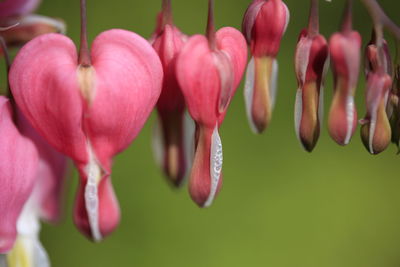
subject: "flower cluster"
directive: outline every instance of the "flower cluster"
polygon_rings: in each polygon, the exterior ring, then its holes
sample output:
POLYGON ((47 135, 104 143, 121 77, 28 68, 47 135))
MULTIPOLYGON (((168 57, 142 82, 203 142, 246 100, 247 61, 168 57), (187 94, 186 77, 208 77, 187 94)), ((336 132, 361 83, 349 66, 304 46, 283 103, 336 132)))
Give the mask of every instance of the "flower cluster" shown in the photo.
MULTIPOLYGON (((65 34, 66 28, 63 21, 32 14, 41 0, 5 0, 0 3, 0 41, 2 53, 9 65, 9 95, 0 97, 0 148, 3 159, 0 163, 0 266, 26 266, 44 267, 50 264, 46 253, 39 240, 40 220, 56 223, 62 214, 64 185, 66 178, 67 158, 71 159, 79 174, 73 219, 79 231, 92 241, 100 241, 118 226, 120 219, 120 209, 111 178, 114 157, 126 149, 136 138, 153 110, 157 110, 158 119, 154 128, 153 147, 156 160, 172 186, 181 187, 188 178, 190 196, 199 207, 208 207, 213 203, 222 185, 223 149, 219 132, 231 101, 241 81, 247 65, 244 90, 245 105, 251 129, 258 134, 264 132, 270 123, 277 93, 278 66, 277 58, 281 42, 289 23, 289 9, 282 0, 253 0, 245 12, 241 32, 231 26, 216 30, 214 26, 214 0, 208 0, 208 18, 205 34, 187 35, 174 25, 170 0, 163 0, 155 31, 149 40, 127 30, 113 29, 100 33, 89 47, 87 40, 86 1, 81 0, 81 32, 79 49, 65 34), (20 48, 11 65, 7 48, 20 48), (248 63, 248 46, 252 57, 248 63)), ((309 24, 300 34, 295 53, 295 73, 298 83, 295 106, 295 132, 304 149, 310 152, 315 148, 321 131, 324 98, 323 93, 324 81, 330 64, 334 75, 334 92, 329 114, 328 130, 333 140, 341 145, 347 145, 355 133, 358 118, 354 98, 360 70, 362 36, 352 28, 352 0, 347 1, 341 29, 327 40, 319 31, 318 0, 311 0, 309 24)), ((375 22, 373 35, 365 50, 366 102, 366 116, 360 121, 362 141, 371 154, 380 154, 391 142, 400 145, 400 59, 392 66, 389 49, 383 37, 382 27, 389 27, 399 39, 400 31, 386 16, 374 0, 363 0, 375 22)))

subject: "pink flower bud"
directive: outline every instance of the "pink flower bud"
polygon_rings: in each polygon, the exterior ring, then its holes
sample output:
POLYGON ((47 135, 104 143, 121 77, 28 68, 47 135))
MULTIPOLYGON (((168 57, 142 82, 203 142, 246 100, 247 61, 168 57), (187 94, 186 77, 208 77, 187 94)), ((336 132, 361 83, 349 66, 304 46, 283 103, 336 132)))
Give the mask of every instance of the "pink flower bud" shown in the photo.
POLYGON ((37 8, 41 1, 42 0, 5 0, 0 2, 0 21, 4 19, 4 18, 13 17, 18 17, 26 15, 32 12, 37 8))
POLYGON ((295 127, 297 135, 304 148, 311 153, 318 140, 320 134, 320 130, 323 111, 323 89, 324 81, 329 64, 329 51, 326 39, 320 34, 312 36, 308 34, 307 30, 303 30, 299 38, 296 50, 295 59, 295 67, 298 84, 298 88, 296 96, 295 113, 295 127))
POLYGON ((38 162, 38 156, 36 148, 30 140, 21 135, 14 124, 12 110, 10 103, 5 97, 0 96, 0 144, 2 159, 0 162, 0 212, 1 216, 0 223, 0 254, 6 253, 12 248, 16 238, 17 232, 17 221, 24 205, 31 194, 35 182, 38 162))
POLYGON ((389 92, 392 82, 392 81, 389 75, 382 72, 370 72, 367 78, 366 101, 367 112, 365 118, 360 122, 362 123, 361 134, 362 140, 364 145, 371 154, 377 154, 385 150, 390 143, 391 137, 391 130, 389 121, 386 112, 386 108, 389 92))
POLYGON ((359 33, 354 31, 343 33, 335 33, 331 38, 329 44, 330 50, 330 54, 334 76, 334 85, 335 89, 332 103, 329 115, 329 132, 332 138, 340 145, 347 145, 353 135, 357 125, 357 112, 355 107, 354 98, 355 92, 357 85, 360 66, 360 59, 361 37, 359 33))
POLYGON ((280 46, 281 40, 286 30, 289 20, 290 15, 287 6, 280 0, 254 0, 247 10, 243 22, 243 32, 251 49, 253 57, 250 62, 247 69, 245 89, 245 102, 250 125, 254 132, 260 133, 264 131, 270 122, 275 101, 277 84, 278 66, 276 59, 280 46))
POLYGON ((228 106, 242 77, 246 63, 247 53, 246 41, 240 32, 233 28, 228 27, 220 29, 214 36, 213 25, 209 20, 208 35, 209 39, 201 35, 195 35, 191 37, 183 48, 177 60, 177 77, 185 98, 190 114, 197 124, 196 149, 190 180, 189 189, 192 199, 201 207, 210 206, 221 185, 222 151, 222 146, 218 130, 224 118, 228 106))
MULTIPOLYGON (((154 48, 160 57, 164 72, 163 86, 161 94, 157 104, 157 109, 159 117, 159 124, 155 129, 156 132, 154 136, 153 143, 156 153, 161 153, 157 155, 160 159, 160 164, 169 180, 173 185, 177 186, 181 185, 188 172, 190 167, 193 147, 194 129, 190 130, 188 126, 193 128, 193 124, 184 119, 185 105, 185 100, 177 80, 176 73, 176 59, 188 37, 172 24, 170 10, 170 5, 163 12, 161 20, 164 21, 164 25, 159 25, 153 35, 152 41, 154 48), (192 140, 187 143, 186 140, 192 140)), ((160 22, 160 15, 158 19, 160 22)))
POLYGON ((111 223, 103 218, 106 211, 113 215, 119 213, 111 186, 110 177, 113 157, 125 149, 135 138, 146 121, 160 94, 163 73, 160 61, 154 50, 145 39, 131 32, 123 30, 109 30, 101 34, 94 40, 90 56, 91 65, 79 65, 76 47, 70 39, 62 35, 56 34, 41 35, 30 42, 21 49, 15 59, 10 71, 10 84, 15 100, 23 113, 32 125, 54 148, 73 159, 78 167, 81 175, 80 189, 77 196, 75 222, 87 236, 97 241, 110 232, 117 224, 118 216, 110 216, 111 223), (80 212, 82 207, 81 201, 83 197, 87 213, 80 212), (86 221, 90 228, 84 227, 82 221, 86 221))

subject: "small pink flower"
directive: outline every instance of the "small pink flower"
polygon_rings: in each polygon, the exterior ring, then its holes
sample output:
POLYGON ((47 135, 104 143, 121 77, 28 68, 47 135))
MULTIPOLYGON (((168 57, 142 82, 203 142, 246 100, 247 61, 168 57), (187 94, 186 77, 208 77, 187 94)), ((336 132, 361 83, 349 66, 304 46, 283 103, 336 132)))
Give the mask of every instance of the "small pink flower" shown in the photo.
POLYGON ((160 17, 158 16, 159 23, 151 41, 154 48, 160 57, 164 72, 163 88, 159 99, 157 103, 157 109, 159 117, 158 125, 155 129, 153 144, 160 160, 160 164, 171 183, 177 186, 181 185, 190 168, 193 146, 193 124, 185 118, 185 100, 177 80, 176 69, 176 60, 178 55, 188 38, 173 24, 172 19, 170 1, 163 1, 163 10, 160 17))
POLYGON ((191 173, 189 189, 192 199, 201 207, 210 206, 221 185, 222 153, 222 146, 218 131, 223 121, 228 106, 242 77, 246 63, 247 51, 245 39, 238 30, 228 27, 222 28, 215 33, 213 21, 213 1, 209 0, 209 21, 207 29, 207 37, 200 35, 195 35, 191 37, 183 48, 178 58, 176 69, 178 80, 183 92, 190 114, 197 124, 195 157, 191 173))
POLYGON ((324 81, 329 63, 329 48, 326 40, 321 34, 309 34, 308 30, 303 30, 300 35, 296 50, 295 59, 295 67, 298 84, 298 88, 296 97, 295 114, 295 126, 297 135, 304 148, 310 152, 314 149, 319 137, 323 110, 323 89, 324 81))
POLYGON ((0 254, 7 253, 13 247, 17 234, 17 221, 25 204, 32 192, 36 179, 36 175, 38 163, 38 153, 33 143, 27 138, 20 134, 13 121, 13 112, 9 100, 1 95, 0 98, 0 155, 2 155, 2 159, 0 162, 0 193, 0 212, 1 216, 0 223, 0 254))
POLYGON ((28 43, 18 53, 11 68, 9 77, 12 91, 17 104, 32 126, 58 151, 72 158, 78 168, 81 178, 74 213, 74 220, 79 229, 91 239, 98 241, 115 229, 119 222, 119 207, 111 183, 112 158, 125 149, 135 139, 151 112, 160 94, 163 74, 160 61, 154 50, 145 39, 132 32, 114 29, 102 33, 94 40, 90 54, 87 47, 85 19, 83 19, 81 46, 79 57, 75 46, 69 38, 58 34, 41 35, 28 43))
POLYGON ((254 0, 248 8, 243 19, 243 32, 251 49, 252 58, 247 69, 245 89, 245 102, 250 125, 254 132, 260 133, 264 131, 270 122, 275 101, 276 95, 278 68, 278 64, 276 59, 280 46, 281 40, 286 30, 289 20, 290 15, 287 7, 282 0, 254 0))
POLYGON ((333 71, 334 75, 334 83, 335 89, 332 103, 329 115, 329 132, 332 138, 340 145, 347 145, 354 133, 357 126, 357 112, 355 107, 354 96, 357 85, 360 66, 360 59, 361 37, 359 33, 346 28, 341 31, 341 32, 333 34, 330 40, 329 45, 333 71))

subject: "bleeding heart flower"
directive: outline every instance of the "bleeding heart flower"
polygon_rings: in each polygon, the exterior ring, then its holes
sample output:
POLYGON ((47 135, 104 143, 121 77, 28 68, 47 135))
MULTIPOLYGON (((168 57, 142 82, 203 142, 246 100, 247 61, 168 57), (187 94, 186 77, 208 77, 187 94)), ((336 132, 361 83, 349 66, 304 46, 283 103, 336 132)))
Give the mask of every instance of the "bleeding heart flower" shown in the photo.
POLYGON ((295 115, 295 126, 297 135, 303 146, 306 150, 310 152, 314 149, 319 137, 323 111, 323 85, 329 63, 329 52, 326 39, 321 35, 310 35, 306 29, 301 34, 297 45, 295 59, 295 67, 298 84, 298 88, 296 96, 295 115))
POLYGON ((1 216, 0 225, 0 254, 7 253, 13 247, 17 234, 17 221, 26 202, 31 194, 36 178, 36 174, 38 162, 38 154, 34 145, 31 141, 20 134, 13 121, 12 108, 8 99, 0 95, 0 154, 3 158, 0 162, 0 188, 3 188, 0 191, 0 212, 1 216))
POLYGON ((276 59, 280 46, 281 40, 286 30, 290 17, 289 10, 282 0, 254 0, 248 8, 245 14, 242 27, 253 56, 248 65, 246 77, 245 89, 244 94, 247 113, 251 128, 254 132, 259 133, 263 132, 267 127, 271 119, 273 107, 275 103, 278 71, 278 64, 276 59))
POLYGON ((332 62, 332 68, 334 76, 334 85, 335 89, 332 103, 329 115, 329 121, 328 126, 331 137, 340 145, 347 145, 354 133, 357 126, 357 112, 355 106, 354 96, 357 85, 360 66, 360 59, 361 37, 359 33, 352 30, 351 7, 351 1, 348 1, 348 7, 347 7, 341 32, 333 34, 329 41, 330 55, 332 62))
POLYGON ((157 17, 160 22, 152 38, 152 43, 154 48, 160 57, 164 72, 163 88, 159 99, 157 103, 157 108, 159 119, 155 129, 153 144, 156 156, 160 159, 160 164, 171 183, 177 186, 181 185, 190 168, 193 153, 194 125, 190 120, 185 119, 185 100, 177 80, 176 73, 176 61, 177 57, 188 37, 181 32, 172 22, 171 7, 170 0, 164 0, 162 15, 157 17))
POLYGON ((17 104, 33 127, 57 150, 73 159, 81 177, 75 205, 74 220, 78 228, 91 239, 98 241, 115 229, 119 222, 119 208, 112 186, 110 177, 113 157, 125 149, 136 137, 147 119, 161 92, 162 68, 159 58, 147 41, 138 35, 129 31, 114 29, 102 33, 94 40, 90 54, 87 46, 86 33, 85 0, 81 1, 82 19, 81 45, 79 58, 74 44, 69 38, 58 34, 46 34, 36 38, 23 47, 16 57, 10 71, 10 85, 17 104))
POLYGON ((205 207, 211 204, 221 185, 222 177, 222 146, 218 131, 223 121, 228 106, 242 77, 246 63, 247 51, 245 39, 239 31, 233 28, 227 27, 221 29, 215 33, 213 21, 213 1, 209 0, 209 17, 207 31, 207 38, 202 35, 195 35, 191 37, 183 48, 178 58, 176 69, 177 77, 185 98, 190 114, 197 124, 195 157, 191 173, 189 189, 192 198, 200 207, 205 207))
POLYGON ((364 145, 371 154, 377 154, 385 150, 390 143, 391 137, 391 130, 389 121, 386 112, 386 108, 389 92, 392 82, 390 76, 382 71, 370 72, 367 77, 366 101, 367 113, 365 117, 361 122, 362 126, 361 133, 362 140, 364 145))
POLYGON ((28 200, 25 204, 22 212, 17 221, 17 230, 18 236, 15 244, 13 248, 7 255, 6 259, 8 266, 22 266, 49 267, 50 263, 46 252, 40 241, 39 236, 41 226, 40 219, 52 222, 57 222, 60 218, 62 208, 64 191, 66 167, 67 163, 66 157, 56 151, 41 137, 36 132, 30 125, 21 112, 18 112, 17 124, 22 134, 32 140, 39 152, 39 161, 34 188, 28 200))

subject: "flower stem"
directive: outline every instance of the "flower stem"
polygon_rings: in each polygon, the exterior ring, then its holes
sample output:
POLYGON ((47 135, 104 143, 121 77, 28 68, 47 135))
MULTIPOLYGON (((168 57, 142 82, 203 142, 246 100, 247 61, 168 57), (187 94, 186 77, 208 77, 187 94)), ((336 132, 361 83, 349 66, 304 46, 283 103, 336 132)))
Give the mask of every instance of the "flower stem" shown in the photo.
POLYGON ((209 0, 208 15, 208 20, 206 33, 209 44, 211 49, 214 50, 216 47, 215 35, 214 16, 214 0, 209 0))
POLYGON ((311 0, 310 3, 310 12, 309 16, 308 33, 311 36, 309 37, 313 37, 319 34, 319 5, 318 0, 311 0))
POLYGON ((396 39, 400 40, 400 29, 385 13, 379 4, 376 0, 361 0, 362 2, 366 7, 369 13, 372 18, 375 28, 382 28, 384 27, 390 31, 396 38, 396 39))
POLYGON ((160 28, 165 28, 163 27, 167 24, 172 24, 172 13, 171 4, 171 0, 163 0, 162 3, 162 27, 160 28))
POLYGON ((346 6, 344 11, 342 25, 342 32, 344 33, 348 33, 352 31, 352 9, 353 1, 351 0, 347 0, 346 2, 346 6))
POLYGON ((87 26, 86 5, 86 0, 80 0, 81 26, 80 41, 79 62, 80 65, 86 67, 90 66, 91 64, 90 52, 88 47, 87 36, 87 26))

